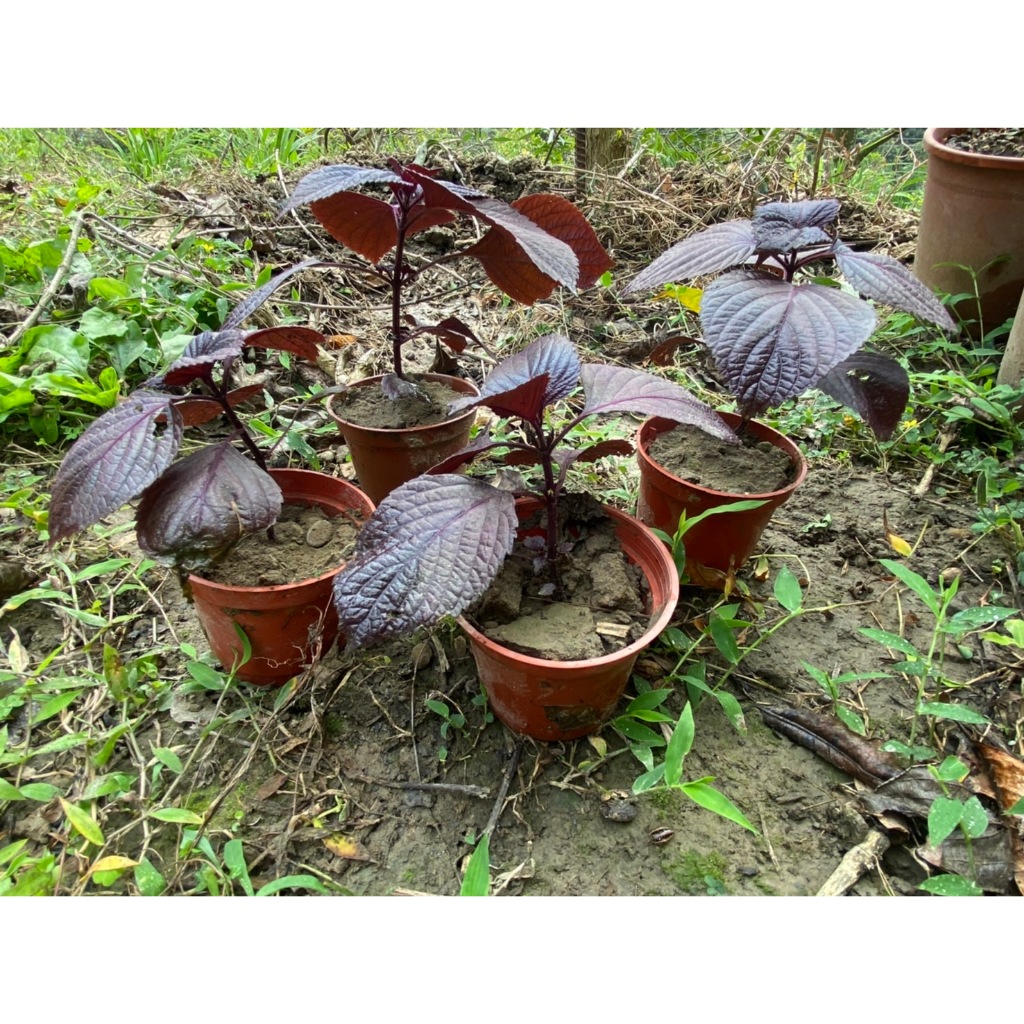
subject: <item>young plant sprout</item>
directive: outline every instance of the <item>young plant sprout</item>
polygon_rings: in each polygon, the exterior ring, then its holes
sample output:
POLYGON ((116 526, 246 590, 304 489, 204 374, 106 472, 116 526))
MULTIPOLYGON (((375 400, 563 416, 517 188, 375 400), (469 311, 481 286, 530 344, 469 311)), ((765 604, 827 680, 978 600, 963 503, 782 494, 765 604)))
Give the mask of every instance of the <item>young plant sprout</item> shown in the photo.
POLYGON ((481 394, 452 402, 452 412, 481 405, 519 424, 519 438, 498 441, 485 434, 432 470, 392 491, 360 532, 354 554, 334 584, 341 628, 352 645, 359 646, 434 623, 446 615, 457 615, 485 592, 512 549, 518 524, 513 493, 452 471, 495 448, 509 448, 507 464, 540 464, 543 484, 539 490, 519 492, 537 496, 545 503, 546 534, 541 553, 555 576, 563 549, 558 530, 558 507, 569 468, 578 460, 591 461, 607 454, 627 454, 632 447, 625 441, 603 441, 577 450, 564 444, 572 429, 590 417, 620 412, 664 416, 695 425, 721 440, 736 442, 735 436, 714 411, 671 382, 639 370, 600 364, 581 364, 573 346, 564 336, 549 334, 501 362, 483 383, 481 394), (582 382, 584 408, 561 421, 549 422, 549 409, 569 398, 582 382))
POLYGON ((340 165, 320 168, 302 178, 283 208, 284 212, 306 204, 330 235, 369 262, 371 272, 387 283, 391 296, 392 373, 381 384, 386 395, 392 399, 411 393, 402 362, 402 346, 421 335, 433 335, 457 353, 479 339, 463 321, 451 316, 436 324, 420 324, 404 311, 405 290, 426 270, 464 255, 479 260, 492 283, 511 298, 528 305, 549 296, 559 284, 572 289, 590 287, 613 263, 580 211, 571 202, 557 195, 541 194, 525 196, 510 205, 465 186, 438 179, 434 173, 414 164, 402 165, 392 159, 388 169, 340 165), (458 215, 470 217, 490 228, 477 243, 414 268, 407 258, 407 241, 416 233, 454 221, 458 215), (385 185, 392 194, 389 202, 353 190, 364 185, 385 185))
POLYGON ((53 482, 49 518, 50 544, 74 535, 141 495, 136 515, 137 539, 144 552, 183 571, 199 571, 219 561, 243 535, 272 527, 281 512, 282 491, 267 471, 265 457, 234 407, 262 393, 262 385, 231 389, 232 366, 246 345, 283 350, 315 362, 320 333, 296 326, 247 331, 239 327, 288 278, 314 261, 303 262, 278 275, 233 310, 219 330, 196 335, 169 368, 91 424, 68 451, 53 482), (221 414, 234 429, 230 438, 175 461, 186 427, 208 422, 221 414), (173 390, 199 382, 201 395, 181 395, 173 390), (247 460, 235 445, 240 444, 251 458, 247 460))
POLYGON ((743 265, 717 278, 703 292, 700 316, 705 341, 745 421, 815 386, 860 414, 879 438, 889 438, 904 411, 909 395, 908 375, 895 360, 877 353, 859 351, 875 330, 876 316, 872 305, 858 294, 909 313, 946 331, 956 331, 955 323, 931 291, 897 260, 878 253, 854 251, 836 236, 834 225, 840 206, 835 198, 797 202, 774 202, 758 205, 752 218, 715 224, 671 247, 644 270, 624 290, 631 293, 743 265), (811 264, 833 260, 853 292, 817 282, 796 283, 811 264))

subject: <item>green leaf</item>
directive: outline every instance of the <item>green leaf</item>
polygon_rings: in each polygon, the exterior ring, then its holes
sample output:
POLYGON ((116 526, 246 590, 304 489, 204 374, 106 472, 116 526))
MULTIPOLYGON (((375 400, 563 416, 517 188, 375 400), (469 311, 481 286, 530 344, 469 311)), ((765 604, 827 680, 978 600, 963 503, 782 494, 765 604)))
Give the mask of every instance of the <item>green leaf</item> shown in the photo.
POLYGON ((47 803, 56 797, 60 795, 61 791, 58 787, 47 783, 37 782, 23 784, 20 788, 21 793, 25 798, 42 803, 47 803))
POLYGON ((81 689, 68 691, 50 699, 42 705, 32 720, 33 725, 39 724, 56 715, 74 701, 84 691, 81 689))
POLYGON ((774 594, 779 603, 789 612, 796 612, 802 605, 803 593, 798 580, 787 566, 783 566, 775 580, 774 587, 774 594))
POLYGON ((182 763, 179 757, 171 748, 163 747, 152 747, 153 756, 161 763, 176 774, 180 774, 183 768, 182 763))
POLYGON ((166 882, 162 874, 151 864, 147 858, 143 858, 134 869, 135 881, 141 896, 155 897, 162 894, 166 888, 166 882))
POLYGON ((917 709, 917 713, 942 719, 983 726, 990 724, 986 717, 968 708, 961 705, 942 703, 921 703, 917 709))
POLYGON ((928 814, 928 839, 930 846, 939 847, 942 843, 957 827, 960 823, 964 812, 964 804, 957 800, 941 796, 933 801, 928 814))
POLYGON ((972 881, 959 875, 943 874, 926 880, 919 885, 918 889, 940 896, 984 896, 983 890, 972 881))
POLYGON ((665 772, 665 764, 661 763, 651 770, 647 771, 636 779, 633 784, 632 790, 635 795, 638 795, 649 790, 662 782, 665 772))
POLYGON ((113 313, 103 310, 98 307, 92 307, 82 314, 79 324, 79 332, 90 340, 94 341, 101 338, 117 338, 122 337, 128 332, 129 326, 128 322, 113 313))
POLYGON ((631 718, 620 717, 613 720, 613 725, 627 740, 650 747, 661 747, 666 745, 664 737, 631 718))
POLYGON ((713 641, 721 654, 730 664, 737 665, 742 658, 731 626, 716 613, 713 613, 710 619, 709 628, 713 641))
POLYGON ((638 696, 631 701, 622 714, 631 715, 641 710, 653 710, 660 706, 674 691, 668 688, 663 689, 651 690, 638 696))
POLYGON ((738 501, 721 505, 705 510, 697 515, 680 522, 679 533, 683 535, 694 526, 711 516, 735 512, 750 511, 760 507, 767 502, 763 499, 745 499, 738 501))
POLYGON ((149 812, 149 817, 168 823, 199 825, 203 825, 203 817, 195 812, 184 808, 177 808, 169 807, 159 809, 149 812))
POLYGON ((217 670, 199 661, 190 661, 186 667, 189 674, 199 685, 206 689, 218 692, 224 690, 226 683, 225 677, 217 670))
POLYGON ((428 708, 446 720, 450 717, 450 707, 445 703, 432 698, 425 701, 428 708))
POLYGON ((836 705, 835 710, 837 716, 843 724, 853 732, 861 736, 866 736, 866 726, 862 719, 858 714, 847 708, 841 705, 836 705))
POLYGON ((682 778, 683 762, 692 747, 695 731, 692 705, 688 702, 682 712, 675 728, 668 743, 665 755, 665 783, 669 786, 677 786, 682 778))
POLYGON ((858 631, 864 635, 906 655, 918 656, 918 652, 910 643, 900 636, 884 630, 867 627, 863 627, 858 631))
POLYGON ((963 780, 969 772, 968 766, 954 756, 949 756, 937 767, 932 771, 937 779, 943 782, 959 782, 963 780))
POLYGON ((230 878, 240 883, 247 896, 253 896, 254 892, 244 855, 243 843, 237 839, 232 839, 225 844, 223 852, 223 859, 230 878))
POLYGON ((89 842, 101 847, 105 842, 102 831, 97 823, 88 812, 61 797, 60 803, 71 826, 89 842))
POLYGON ((714 698, 716 698, 734 729, 741 735, 745 734, 747 730, 744 713, 741 706, 734 695, 724 690, 713 691, 714 698))
POLYGON ((946 622, 942 626, 943 631, 955 634, 966 633, 991 624, 1000 622, 1020 613, 1015 609, 1009 609, 990 606, 988 607, 970 607, 957 612, 946 622))
POLYGON ((329 894, 329 890, 314 876, 307 874, 286 876, 272 881, 263 886, 256 892, 256 896, 271 896, 285 889, 292 888, 301 888, 322 894, 329 894))
POLYGON ((702 780, 684 783, 679 787, 698 805, 726 819, 740 825, 754 834, 759 835, 757 831, 738 808, 725 796, 702 780))
POLYGON ((26 799, 21 790, 5 779, 0 779, 0 800, 7 801, 20 801, 26 799))
POLYGON ((1004 812, 1007 815, 1024 815, 1024 796, 1012 806, 1004 812))
POLYGON ((917 594, 933 614, 938 618, 940 611, 940 601, 938 595, 923 577, 903 564, 889 559, 880 559, 881 564, 891 573, 917 594))
POLYGON ((630 749, 633 754, 648 772, 654 770, 654 757, 652 749, 647 746, 639 744, 630 744, 630 749))
POLYGON ((964 809, 962 819, 960 823, 963 831, 969 839, 979 839, 985 832, 989 823, 988 815, 977 796, 971 796, 964 804, 964 809))
POLYGON ((469 860, 461 886, 460 891, 460 896, 489 896, 490 882, 489 837, 485 833, 478 842, 469 860))

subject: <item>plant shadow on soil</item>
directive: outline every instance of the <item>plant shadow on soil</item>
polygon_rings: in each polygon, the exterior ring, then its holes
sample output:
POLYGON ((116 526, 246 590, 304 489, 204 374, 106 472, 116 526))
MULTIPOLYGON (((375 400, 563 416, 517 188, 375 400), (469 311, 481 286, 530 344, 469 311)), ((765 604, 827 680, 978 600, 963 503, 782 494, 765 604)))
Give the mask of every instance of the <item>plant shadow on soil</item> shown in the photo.
MULTIPOLYGON (((887 651, 857 632, 864 625, 899 631, 898 591, 877 560, 891 555, 882 516, 901 537, 923 538, 909 563, 930 580, 953 566, 962 572, 957 608, 981 602, 994 586, 993 564, 1005 556, 991 536, 970 545, 970 513, 939 499, 913 497, 869 474, 818 471, 775 516, 760 544, 776 567, 782 560, 807 581, 806 606, 839 605, 827 615, 809 614, 776 633, 743 663, 746 735, 737 735, 713 700, 700 705, 685 778, 715 777, 715 785, 740 807, 761 833, 757 837, 671 792, 652 793, 635 798, 636 816, 626 823, 604 817, 602 796, 628 789, 643 769, 610 726, 601 733, 613 755, 601 763, 589 741, 550 745, 525 740, 491 840, 492 875, 502 892, 530 895, 802 895, 815 893, 869 828, 849 776, 764 726, 755 705, 787 703, 828 711, 800 661, 831 671, 885 671, 887 651), (651 841, 658 828, 674 833, 663 845, 651 841)), ((204 794, 231 789, 207 827, 215 847, 229 837, 243 840, 254 883, 313 868, 355 894, 382 895, 398 891, 456 894, 461 861, 489 821, 518 739, 496 721, 486 721, 471 655, 453 627, 415 644, 401 641, 354 657, 332 651, 278 712, 271 711, 278 693, 247 690, 251 719, 225 727, 197 766, 185 804, 203 811, 204 794), (465 726, 440 732, 444 720, 425 705, 429 698, 465 715, 465 726)), ((915 701, 912 687, 897 677, 863 684, 859 698, 872 736, 904 738, 915 701)), ((212 712, 216 694, 179 701, 136 742, 193 747, 212 712)), ((852 888, 855 894, 913 893, 925 871, 895 849, 852 888)), ((1002 698, 1020 715, 1020 679, 996 678, 968 697, 991 715, 1002 698)), ((204 643, 189 609, 176 594, 166 607, 181 636, 204 643)), ((690 590, 679 604, 680 623, 708 610, 716 596, 690 590)), ((908 613, 915 598, 902 594, 907 639, 922 644, 928 622, 908 613)), ((673 685, 658 674, 670 661, 656 656, 639 662, 652 687, 673 685)), ((977 662, 945 665, 948 673, 968 679, 981 671, 977 662)), ((241 707, 240 695, 228 693, 221 713, 241 707)), ((12 840, 27 822, 8 819, 12 840)), ((750 583, 766 601, 772 584, 750 583)), ((667 709, 677 715, 683 703, 677 692, 667 709)), ((173 846, 155 850, 173 863, 173 846)))

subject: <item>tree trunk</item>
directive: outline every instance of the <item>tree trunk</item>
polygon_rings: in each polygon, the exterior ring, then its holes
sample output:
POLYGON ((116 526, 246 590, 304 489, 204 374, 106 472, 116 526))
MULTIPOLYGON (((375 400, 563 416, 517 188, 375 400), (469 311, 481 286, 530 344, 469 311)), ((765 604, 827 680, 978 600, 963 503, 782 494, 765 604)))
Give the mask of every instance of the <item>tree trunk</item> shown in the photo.
POLYGON ((574 133, 576 149, 576 182, 578 191, 585 191, 589 175, 595 172, 610 174, 618 173, 627 164, 631 151, 631 134, 629 129, 619 128, 575 128, 574 133))
POLYGON ((1001 361, 997 377, 997 384, 1005 384, 1015 387, 1019 385, 1024 378, 1024 294, 1022 294, 1008 339, 1006 348, 1001 361))

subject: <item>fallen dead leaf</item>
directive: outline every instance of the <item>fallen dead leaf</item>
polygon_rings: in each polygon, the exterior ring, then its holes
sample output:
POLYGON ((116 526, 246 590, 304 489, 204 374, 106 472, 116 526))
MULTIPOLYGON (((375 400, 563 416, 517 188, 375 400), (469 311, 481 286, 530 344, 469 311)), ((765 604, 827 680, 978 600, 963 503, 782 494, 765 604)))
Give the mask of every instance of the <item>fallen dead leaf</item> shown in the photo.
POLYGON ((370 857, 358 843, 342 835, 333 835, 324 838, 323 843, 330 852, 343 859, 355 861, 370 861, 370 857))

